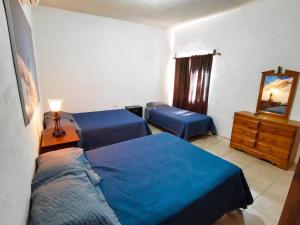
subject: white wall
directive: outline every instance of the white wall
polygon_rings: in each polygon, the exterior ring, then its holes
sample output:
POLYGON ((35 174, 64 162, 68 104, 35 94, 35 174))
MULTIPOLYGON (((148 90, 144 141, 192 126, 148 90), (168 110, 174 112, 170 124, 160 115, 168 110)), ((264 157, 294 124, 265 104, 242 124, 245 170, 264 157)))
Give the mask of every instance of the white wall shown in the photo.
POLYGON ((43 94, 42 101, 45 109, 48 109, 47 99, 55 97, 64 99, 63 110, 71 112, 90 111, 122 107, 133 104, 144 104, 149 101, 162 99, 162 92, 163 88, 162 79, 165 66, 167 40, 163 29, 145 25, 112 19, 39 6, 33 9, 34 33, 37 47, 37 57, 39 61, 39 70, 41 78, 41 87, 43 94))
MULTIPOLYGON (((27 218, 31 192, 31 182, 35 167, 35 159, 38 153, 39 143, 39 139, 42 125, 41 120, 41 107, 39 106, 29 124, 26 128, 23 119, 21 105, 17 85, 12 57, 7 25, 6 19, 4 11, 3 1, 0 1, 0 90, 0 141, 1 145, 0 150, 0 219, 0 224, 11 225, 25 225, 27 218)), ((30 9, 26 7, 25 10, 30 22, 30 9)))
MULTIPOLYGON (((232 118, 235 111, 246 110, 253 112, 255 111, 261 77, 261 72, 272 69, 276 69, 278 65, 291 70, 300 71, 300 63, 299 59, 300 53, 300 0, 261 0, 232 11, 181 26, 171 30, 171 35, 174 40, 173 53, 179 55, 187 55, 210 52, 215 48, 222 53, 222 56, 216 56, 214 59, 208 109, 208 114, 212 116, 218 129, 219 134, 230 139, 232 124, 232 118)), ((300 120, 300 87, 298 87, 290 119, 300 120)), ((174 79, 170 74, 169 80, 174 79)))

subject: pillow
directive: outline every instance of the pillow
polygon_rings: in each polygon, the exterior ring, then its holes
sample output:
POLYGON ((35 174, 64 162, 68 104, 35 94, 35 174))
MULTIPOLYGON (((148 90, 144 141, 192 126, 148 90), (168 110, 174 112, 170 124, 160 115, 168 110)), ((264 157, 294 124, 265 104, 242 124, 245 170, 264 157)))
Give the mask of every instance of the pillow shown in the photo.
POLYGON ((37 188, 43 184, 52 180, 61 175, 60 173, 71 171, 75 168, 80 169, 80 168, 84 169, 87 173, 91 181, 95 185, 100 182, 100 178, 91 168, 88 162, 83 153, 83 150, 79 148, 67 148, 62 150, 53 151, 40 155, 37 160, 37 170, 34 177, 32 184, 32 188, 33 190, 37 188))
POLYGON ((120 225, 120 224, 116 216, 106 201, 103 201, 103 196, 99 188, 94 186, 90 181, 84 169, 77 167, 78 168, 73 168, 72 173, 61 173, 57 179, 52 180, 44 185, 42 185, 33 191, 31 199, 32 200, 31 219, 30 225, 120 225))
POLYGON ((149 108, 156 108, 165 107, 169 107, 169 105, 161 102, 150 102, 146 104, 146 107, 149 108))

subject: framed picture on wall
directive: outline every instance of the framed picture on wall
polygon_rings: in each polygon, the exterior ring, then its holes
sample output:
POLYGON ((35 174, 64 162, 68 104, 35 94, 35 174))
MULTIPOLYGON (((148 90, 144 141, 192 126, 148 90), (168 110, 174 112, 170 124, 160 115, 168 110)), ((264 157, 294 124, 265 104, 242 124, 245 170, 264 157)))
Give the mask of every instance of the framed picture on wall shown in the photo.
POLYGON ((39 94, 37 77, 35 61, 31 29, 23 10, 19 0, 3 0, 5 8, 6 15, 10 38, 12 53, 19 92, 20 97, 25 125, 29 124, 30 121, 39 102, 39 94))

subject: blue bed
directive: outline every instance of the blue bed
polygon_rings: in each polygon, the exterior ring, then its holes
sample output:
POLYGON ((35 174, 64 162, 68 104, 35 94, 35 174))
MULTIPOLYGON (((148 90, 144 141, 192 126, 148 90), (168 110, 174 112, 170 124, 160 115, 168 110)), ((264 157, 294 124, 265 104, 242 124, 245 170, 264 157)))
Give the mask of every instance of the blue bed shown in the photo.
POLYGON ((162 133, 116 144, 85 152, 86 156, 95 172, 101 177, 100 187, 108 203, 113 210, 122 225, 135 225, 139 224, 148 225, 211 225, 226 212, 240 208, 245 208, 254 201, 241 169, 234 165, 199 148, 179 138, 167 133, 162 133))
MULTIPOLYGON (((62 118, 61 120, 62 126, 67 126, 69 125, 74 126, 79 134, 81 141, 78 147, 82 147, 85 150, 89 150, 108 145, 152 134, 145 120, 126 110, 122 109, 118 109, 116 110, 109 110, 92 112, 76 113, 72 114, 64 112, 60 113, 62 118)), ((46 128, 53 127, 53 121, 51 118, 51 114, 46 113, 44 117, 44 124, 46 128)))
POLYGON ((164 129, 171 132, 176 135, 182 138, 187 139, 194 136, 199 135, 208 134, 210 131, 213 135, 217 133, 216 128, 212 119, 212 118, 206 115, 188 111, 184 110, 178 108, 165 105, 157 105, 153 107, 146 107, 145 111, 146 119, 147 121, 164 129))
POLYGON ((266 111, 279 114, 284 114, 286 110, 286 105, 281 105, 279 106, 271 107, 264 110, 266 111))

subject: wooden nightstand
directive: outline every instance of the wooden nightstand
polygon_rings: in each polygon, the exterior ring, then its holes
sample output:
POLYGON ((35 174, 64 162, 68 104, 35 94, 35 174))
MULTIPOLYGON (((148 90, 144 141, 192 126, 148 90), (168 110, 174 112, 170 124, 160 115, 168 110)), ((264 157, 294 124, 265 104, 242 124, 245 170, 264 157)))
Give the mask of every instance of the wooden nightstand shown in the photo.
POLYGON ((56 137, 52 135, 53 129, 47 129, 43 130, 42 135, 41 141, 40 154, 47 152, 64 148, 73 147, 77 147, 77 144, 80 139, 75 128, 70 126, 66 126, 68 127, 63 127, 63 129, 66 133, 64 136, 56 137))

